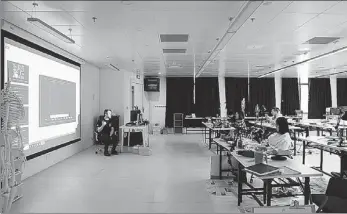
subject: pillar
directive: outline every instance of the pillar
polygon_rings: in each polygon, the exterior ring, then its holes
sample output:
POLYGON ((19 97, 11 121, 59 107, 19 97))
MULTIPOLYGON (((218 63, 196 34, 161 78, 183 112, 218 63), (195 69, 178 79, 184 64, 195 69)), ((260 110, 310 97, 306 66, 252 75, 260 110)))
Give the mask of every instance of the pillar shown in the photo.
MULTIPOLYGON (((0 39, 2 35, 1 34, 1 30, 3 26, 3 22, 4 6, 3 7, 4 3, 3 1, 0 1, 0 39)), ((1 61, 2 57, 2 51, 0 51, 0 69, 3 65, 2 64, 2 59, 1 61)), ((2 75, 0 75, 0 82, 4 81, 1 78, 2 75)), ((0 48, 2 45, 3 44, 0 44, 0 48)))
POLYGON ((219 64, 219 71, 218 75, 219 91, 220 109, 220 113, 221 117, 227 117, 226 99, 225 88, 225 52, 223 49, 220 53, 219 64))
POLYGON ((280 72, 276 72, 278 73, 275 73, 275 99, 276 107, 280 108, 281 110, 282 96, 282 76, 280 72))
POLYGON ((331 95, 332 106, 330 107, 337 107, 337 79, 336 75, 331 75, 330 78, 331 95))
MULTIPOLYGON (((300 100, 300 110, 304 111, 303 112, 303 119, 307 119, 308 117, 308 106, 309 94, 308 81, 309 65, 308 63, 304 63, 297 66, 298 79, 299 87, 300 94, 299 92, 300 100)), ((300 62, 309 58, 309 55, 307 54, 305 55, 301 55, 300 58, 300 62)))

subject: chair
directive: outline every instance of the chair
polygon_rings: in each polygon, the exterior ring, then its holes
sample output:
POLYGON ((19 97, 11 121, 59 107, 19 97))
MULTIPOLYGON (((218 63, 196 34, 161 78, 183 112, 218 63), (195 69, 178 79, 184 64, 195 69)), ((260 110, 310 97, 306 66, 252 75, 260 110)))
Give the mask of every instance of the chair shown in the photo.
POLYGON ((347 213, 347 179, 337 178, 332 177, 334 178, 330 178, 327 188, 326 193, 324 194, 312 194, 312 199, 313 203, 320 207, 317 210, 317 214, 318 212, 329 213, 347 213))

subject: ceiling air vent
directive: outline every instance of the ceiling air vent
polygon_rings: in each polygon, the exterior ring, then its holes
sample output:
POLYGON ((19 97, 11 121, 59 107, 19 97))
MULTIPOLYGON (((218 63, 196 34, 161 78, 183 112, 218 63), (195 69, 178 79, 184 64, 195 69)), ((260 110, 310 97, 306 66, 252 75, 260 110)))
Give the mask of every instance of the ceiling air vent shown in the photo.
POLYGON ((328 44, 337 40, 341 38, 339 37, 315 37, 305 42, 304 44, 328 44))
POLYGON ((161 34, 160 36, 160 40, 162 43, 165 42, 188 42, 189 36, 188 34, 161 34))
POLYGON ((166 54, 173 54, 186 53, 186 49, 163 49, 163 53, 166 54))

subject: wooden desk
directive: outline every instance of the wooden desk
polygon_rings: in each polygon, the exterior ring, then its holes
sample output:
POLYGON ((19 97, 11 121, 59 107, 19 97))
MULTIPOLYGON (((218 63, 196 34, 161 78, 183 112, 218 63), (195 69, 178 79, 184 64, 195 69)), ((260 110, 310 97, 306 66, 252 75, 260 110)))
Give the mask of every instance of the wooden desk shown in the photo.
POLYGON ((334 144, 330 144, 329 141, 329 137, 321 136, 310 136, 306 137, 301 137, 297 139, 303 141, 303 152, 302 163, 305 164, 305 156, 306 152, 305 151, 307 147, 318 149, 321 151, 320 154, 320 166, 318 167, 313 167, 313 168, 330 176, 333 176, 329 173, 324 171, 323 168, 323 153, 324 151, 338 155, 340 158, 340 176, 343 177, 343 175, 347 175, 347 147, 338 147, 338 141, 334 144))
POLYGON ((243 169, 250 166, 255 165, 254 158, 250 158, 238 155, 236 151, 231 153, 239 163, 238 172, 238 205, 242 204, 242 195, 252 195, 255 200, 257 201, 260 206, 266 205, 271 207, 272 188, 282 186, 289 187, 296 186, 300 186, 304 188, 305 205, 309 204, 310 188, 310 177, 319 177, 323 175, 323 174, 315 170, 297 162, 294 160, 288 159, 284 161, 274 161, 270 159, 268 160, 268 164, 283 169, 287 167, 300 173, 286 174, 288 173, 278 173, 270 175, 260 176, 256 176, 263 181, 263 188, 254 188, 253 186, 243 179, 245 177, 245 173, 248 173, 243 169), (290 182, 287 184, 272 184, 273 180, 278 178, 286 179, 290 182), (263 204, 255 195, 263 195, 263 204), (243 189, 243 183, 249 187, 248 189, 243 189), (302 185, 300 178, 304 178, 304 185, 302 185), (296 178, 297 182, 296 182, 291 178, 296 178))
POLYGON ((222 161, 223 151, 230 152, 233 150, 232 143, 234 142, 228 142, 224 140, 219 138, 218 138, 213 139, 213 140, 217 146, 217 156, 219 153, 219 178, 221 181, 222 177, 222 172, 229 171, 227 170, 223 170, 222 167, 222 161))
MULTIPOLYGON (((323 123, 322 120, 304 120, 304 121, 292 123, 295 126, 303 127, 306 128, 306 136, 309 136, 309 129, 315 129, 317 132, 317 136, 321 136, 321 132, 328 131, 331 136, 333 131, 334 133, 336 122, 335 124, 330 122, 323 123)), ((347 130, 347 126, 345 125, 340 125, 339 128, 341 130, 347 130)))
POLYGON ((200 127, 196 126, 199 128, 200 128, 202 128, 197 130, 195 129, 188 129, 191 128, 196 128, 193 126, 194 127, 190 127, 188 126, 192 124, 189 123, 185 123, 187 122, 183 123, 185 124, 186 133, 187 135, 188 131, 203 131, 203 127, 201 127, 201 125, 201 123, 206 119, 202 117, 196 117, 186 116, 184 120, 189 121, 194 121, 192 122, 197 123, 193 125, 199 124, 200 126, 200 127))
POLYGON ((213 124, 211 123, 204 122, 201 124, 203 124, 205 128, 204 134, 204 138, 206 141, 206 135, 207 133, 206 132, 208 128, 208 138, 207 138, 209 142, 209 149, 211 149, 211 145, 213 144, 212 135, 212 133, 216 133, 217 134, 221 131, 228 131, 235 130, 235 128, 233 127, 224 128, 222 127, 213 127, 213 124))
POLYGON ((122 131, 121 140, 121 152, 123 152, 124 140, 124 133, 127 132, 128 134, 128 140, 127 144, 129 147, 130 139, 130 133, 133 132, 142 132, 143 140, 143 146, 148 147, 149 147, 149 136, 148 131, 149 133, 148 126, 149 125, 132 126, 128 126, 124 125, 119 127, 122 131))

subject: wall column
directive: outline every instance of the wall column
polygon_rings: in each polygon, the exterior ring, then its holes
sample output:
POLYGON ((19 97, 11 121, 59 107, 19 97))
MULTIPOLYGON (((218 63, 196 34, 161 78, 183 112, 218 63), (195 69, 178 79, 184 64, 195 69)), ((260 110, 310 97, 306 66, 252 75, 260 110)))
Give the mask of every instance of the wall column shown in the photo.
MULTIPOLYGON (((309 67, 308 63, 304 63, 302 64, 297 66, 298 80, 299 88, 300 106, 300 110, 304 111, 303 112, 303 119, 308 119, 308 106, 309 94, 308 79, 309 67)), ((300 58, 300 62, 309 58, 308 54, 304 55, 301 55, 300 58)))
POLYGON ((280 72, 276 72, 278 73, 275 73, 275 80, 274 78, 275 86, 275 99, 276 107, 281 108, 282 98, 282 76, 280 72))
POLYGON ((332 106, 330 107, 337 107, 337 79, 336 75, 331 75, 330 78, 330 82, 331 92, 332 106))
MULTIPOLYGON (((3 10, 3 6, 4 2, 1 1, 0 4, 0 39, 1 37, 1 31, 3 24, 3 14, 4 14, 3 10)), ((4 143, 4 138, 2 137, 0 137, 0 146, 3 146, 5 142, 4 143)), ((0 69, 3 66, 1 61, 3 60, 0 60, 0 69)), ((0 75, 0 82, 4 81, 1 78, 2 75, 0 75)), ((2 57, 1 52, 3 51, 0 51, 0 59, 2 59, 2 57)), ((0 45, 1 47, 1 43, 0 45)))
MULTIPOLYGON (((3 26, 3 22, 4 8, 4 2, 2 1, 0 1, 0 39, 1 37, 1 30, 3 26)), ((2 59, 1 51, 2 52, 1 50, 0 53, 0 58, 1 60, 2 59)), ((0 67, 1 69, 2 63, 1 65, 1 61, 0 59, 0 67)), ((0 77, 0 82, 4 80, 1 79, 1 74, 0 77)), ((1 47, 1 43, 0 45, 1 47)))
POLYGON ((220 109, 220 116, 223 117, 227 117, 226 101, 225 86, 225 52, 223 49, 220 53, 219 64, 219 71, 218 75, 219 91, 220 109))

